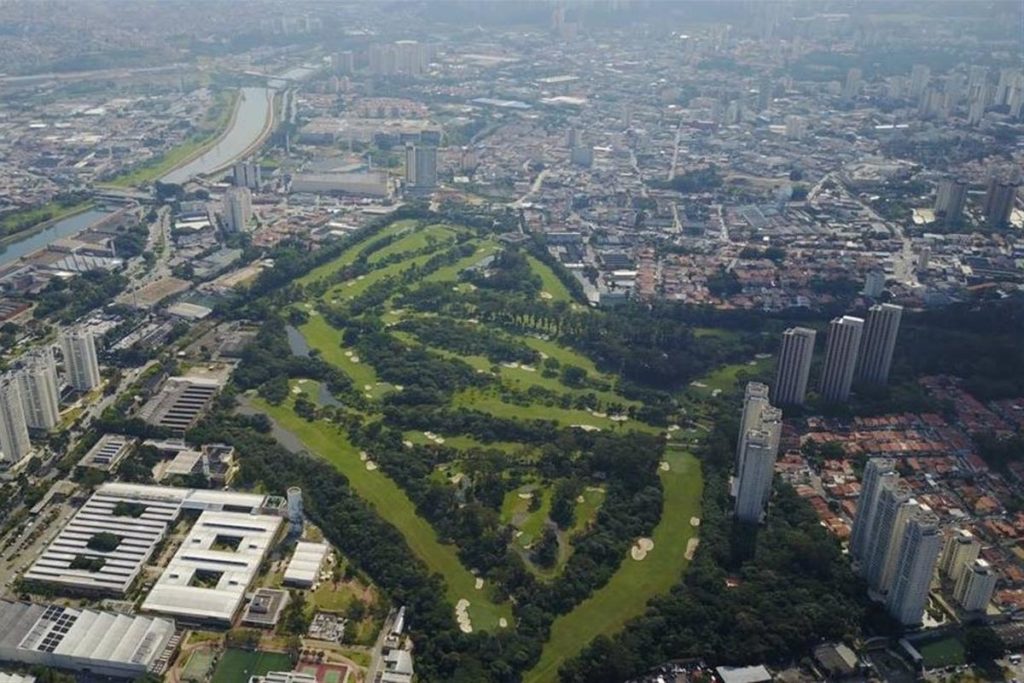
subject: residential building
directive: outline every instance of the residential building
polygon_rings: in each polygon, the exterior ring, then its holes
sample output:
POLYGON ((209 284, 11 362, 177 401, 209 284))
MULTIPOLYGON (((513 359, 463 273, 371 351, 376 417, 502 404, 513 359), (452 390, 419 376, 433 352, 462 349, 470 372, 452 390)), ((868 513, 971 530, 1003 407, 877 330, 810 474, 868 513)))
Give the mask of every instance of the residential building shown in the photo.
POLYGON ((903 309, 899 306, 891 304, 880 304, 870 307, 864 326, 856 372, 858 380, 869 384, 882 385, 887 384, 903 309))
POLYGON ((940 560, 940 570, 945 575, 956 585, 965 569, 972 564, 978 558, 981 548, 980 540, 967 529, 955 529, 951 534, 947 535, 940 560))
POLYGON ((22 363, 22 367, 17 373, 26 424, 32 429, 49 430, 57 426, 60 420, 59 409, 60 392, 55 362, 52 351, 48 346, 28 354, 22 363))
POLYGON ((905 507, 911 504, 912 499, 909 487, 898 479, 886 478, 881 483, 872 531, 861 567, 861 572, 873 590, 881 594, 885 593, 889 587, 883 580, 892 554, 898 553, 904 529, 901 523, 906 521, 905 507))
POLYGON ((1013 211, 1018 190, 1019 183, 992 178, 989 182, 984 200, 983 211, 986 224, 991 227, 1001 227, 1007 224, 1013 211))
POLYGON ((407 186, 417 189, 431 189, 437 186, 437 147, 409 144, 406 147, 406 157, 405 180, 407 186))
POLYGON ((0 378, 0 454, 3 464, 8 465, 18 463, 31 452, 31 445, 23 407, 19 383, 14 376, 8 374, 0 378))
POLYGON ((780 442, 782 418, 781 412, 768 402, 768 387, 760 383, 751 382, 746 386, 737 453, 736 468, 733 484, 735 499, 735 515, 741 520, 747 522, 759 522, 763 518, 771 490, 775 462, 780 442))
POLYGON ((251 198, 251 191, 246 187, 232 187, 225 192, 223 200, 224 224, 225 231, 229 233, 245 232, 252 217, 251 198))
POLYGON ((967 196, 967 181, 960 178, 947 178, 940 181, 937 192, 936 201, 934 208, 937 219, 948 225, 955 224, 959 222, 963 214, 967 196))
POLYGON ((894 460, 887 458, 872 458, 867 462, 862 479, 861 490, 853 523, 849 546, 849 551, 854 560, 859 562, 863 561, 874 533, 875 515, 878 503, 878 499, 884 481, 894 481, 898 477, 894 468, 894 460))
POLYGON ((775 378, 771 393, 774 404, 783 406, 792 405, 802 405, 805 400, 816 335, 815 331, 804 327, 789 328, 783 333, 782 342, 775 378))
POLYGON ((848 400, 853 380, 864 323, 863 319, 850 316, 844 316, 832 320, 829 326, 826 354, 820 382, 820 392, 824 400, 831 403, 840 403, 848 400))
POLYGON ((100 385, 101 380, 93 332, 85 328, 72 328, 61 332, 59 340, 62 351, 68 383, 77 390, 83 392, 92 390, 100 385))
POLYGON ((884 290, 886 281, 885 272, 875 269, 867 272, 865 279, 865 284, 862 293, 866 296, 872 298, 876 298, 880 296, 884 290))
POLYGON ((932 578, 941 545, 941 534, 938 527, 938 517, 927 507, 922 506, 907 522, 904 537, 897 564, 898 570, 892 589, 888 596, 887 604, 890 614, 905 626, 914 626, 920 624, 926 607, 932 578))
POLYGON ((243 187, 252 190, 258 190, 262 184, 261 167, 257 163, 250 159, 241 161, 235 163, 232 170, 233 183, 235 187, 243 187))
POLYGON ((997 574, 991 565, 983 559, 975 559, 963 569, 954 589, 954 598, 965 611, 980 611, 985 610, 992 598, 997 582, 997 574))

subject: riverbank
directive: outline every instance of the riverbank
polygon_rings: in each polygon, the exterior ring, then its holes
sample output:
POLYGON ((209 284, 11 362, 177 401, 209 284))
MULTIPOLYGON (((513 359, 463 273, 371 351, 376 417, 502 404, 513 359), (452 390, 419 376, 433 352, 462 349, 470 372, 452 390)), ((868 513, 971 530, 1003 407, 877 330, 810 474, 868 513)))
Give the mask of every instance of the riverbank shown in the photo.
POLYGON ((122 188, 140 186, 157 180, 177 169, 185 166, 215 147, 227 136, 235 124, 241 104, 240 90, 230 94, 231 100, 219 114, 209 134, 195 139, 191 138, 182 144, 169 150, 159 157, 119 176, 99 186, 122 188))
MULTIPOLYGON (((269 96, 267 104, 268 112, 264 125, 256 139, 238 155, 223 165, 214 169, 207 174, 208 175, 220 172, 230 167, 239 160, 247 157, 251 155, 263 145, 272 133, 278 121, 275 105, 279 93, 269 96)), ((228 128, 234 125, 234 120, 228 128)))
POLYGON ((47 248, 52 242, 64 238, 73 238, 88 230, 99 221, 110 215, 109 211, 98 209, 91 204, 84 207, 75 207, 75 210, 64 215, 38 224, 29 230, 21 232, 15 237, 4 242, 0 247, 0 269, 4 269, 47 248))
POLYGON ((20 215, 25 216, 35 214, 42 215, 49 215, 49 217, 16 232, 0 237, 0 249, 4 250, 11 245, 29 238, 45 230, 60 221, 82 213, 92 208, 94 204, 93 200, 87 200, 70 206, 62 207, 55 201, 20 215), (51 211, 56 212, 50 215, 51 211))

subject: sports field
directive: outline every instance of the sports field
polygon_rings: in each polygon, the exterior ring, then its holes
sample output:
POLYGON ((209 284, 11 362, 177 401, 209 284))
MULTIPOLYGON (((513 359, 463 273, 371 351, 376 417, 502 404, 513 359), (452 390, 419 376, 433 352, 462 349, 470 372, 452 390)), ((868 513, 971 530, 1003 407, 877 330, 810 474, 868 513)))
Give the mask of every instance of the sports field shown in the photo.
POLYGON ((272 671, 290 671, 292 667, 292 660, 287 654, 244 650, 238 649, 228 649, 223 653, 211 679, 211 683, 248 683, 251 676, 262 675, 272 671))

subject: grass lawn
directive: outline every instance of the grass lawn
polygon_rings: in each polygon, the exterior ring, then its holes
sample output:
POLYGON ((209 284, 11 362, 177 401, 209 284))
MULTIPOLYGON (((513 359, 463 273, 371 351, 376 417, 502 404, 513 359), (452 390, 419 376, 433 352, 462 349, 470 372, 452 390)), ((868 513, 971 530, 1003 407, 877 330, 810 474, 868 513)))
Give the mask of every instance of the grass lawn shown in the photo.
POLYGON ((584 410, 574 409, 566 409, 537 403, 524 406, 503 402, 499 396, 491 390, 468 389, 454 395, 452 405, 477 410, 499 417, 513 419, 539 419, 552 420, 563 426, 579 425, 596 427, 605 431, 629 431, 634 430, 656 433, 661 431, 638 420, 627 420, 623 422, 614 421, 607 417, 598 417, 584 410))
POLYGON ((398 275, 403 271, 414 265, 420 266, 433 257, 438 252, 434 251, 404 260, 370 272, 364 275, 361 279, 349 280, 328 290, 324 297, 328 301, 334 298, 341 299, 351 299, 365 292, 372 285, 389 277, 398 275))
POLYGON ((539 662, 524 678, 525 683, 546 683, 557 680, 558 669, 566 660, 576 655, 596 636, 613 634, 621 629, 627 621, 643 613, 647 602, 654 596, 668 592, 678 581, 689 563, 684 556, 688 541, 697 534, 689 519, 700 516, 702 479, 698 460, 691 454, 671 448, 665 453, 671 469, 661 473, 664 490, 664 506, 661 519, 653 532, 654 548, 643 561, 636 561, 627 556, 609 582, 571 612, 556 619, 552 626, 549 640, 545 645, 539 662))
POLYGON ((271 671, 292 671, 292 662, 290 657, 285 654, 243 650, 239 649, 228 649, 222 656, 211 679, 212 683, 248 683, 251 676, 265 674, 271 671))
POLYGON ((515 541, 519 546, 525 548, 539 538, 547 521, 551 506, 552 490, 547 487, 537 487, 528 485, 506 493, 501 510, 501 522, 514 525, 521 533, 516 536, 515 541), (530 506, 532 497, 540 496, 541 504, 538 509, 531 511, 530 506), (531 498, 522 498, 519 494, 533 493, 531 498))
POLYGON ((721 328, 703 327, 696 327, 692 329, 695 337, 713 337, 728 340, 732 340, 737 338, 738 334, 734 331, 721 328))
POLYGON ((478 247, 476 252, 472 255, 464 258, 449 266, 443 267, 423 278, 422 282, 433 282, 456 281, 461 272, 474 265, 481 260, 497 252, 499 248, 497 244, 491 241, 487 241, 478 247))
MULTIPOLYGON (((378 378, 373 367, 366 362, 354 362, 342 347, 342 332, 334 328, 320 315, 310 315, 309 321, 298 328, 311 349, 317 349, 325 361, 337 367, 350 377, 355 385, 360 388, 366 385, 376 385, 378 378)), ((353 349, 346 349, 353 352, 354 357, 358 357, 353 349)))
MULTIPOLYGON (((513 454, 519 451, 530 450, 530 447, 516 442, 500 441, 486 443, 468 435, 456 435, 454 436, 445 436, 443 445, 461 451, 466 451, 472 449, 490 449, 499 450, 509 454, 513 454)), ((419 431, 405 431, 402 438, 414 444, 428 445, 437 444, 419 431)))
POLYGON ((209 650, 197 650, 192 653, 182 671, 181 676, 181 680, 190 683, 200 683, 206 680, 213 661, 214 653, 209 650))
POLYGON ((917 647, 923 658, 925 668, 929 669, 960 665, 966 662, 965 648, 960 640, 954 637, 942 638, 917 647))
POLYGON ((426 247, 433 241, 444 241, 449 239, 457 233, 454 229, 440 225, 433 225, 425 228, 413 231, 369 256, 367 262, 372 265, 389 256, 415 251, 426 247))
POLYGON ((582 368, 593 378, 613 382, 615 378, 610 375, 600 372, 592 360, 580 353, 568 347, 561 345, 554 341, 546 340, 531 336, 525 335, 518 338, 528 346, 550 358, 557 360, 563 365, 572 365, 582 368))
POLYGON ((756 359, 746 363, 740 363, 722 366, 708 375, 696 381, 706 386, 690 386, 689 390, 700 396, 710 396, 717 390, 722 393, 726 393, 736 388, 740 372, 750 376, 756 376, 767 372, 772 366, 772 358, 756 359))
POLYGON ((444 577, 447 588, 447 597, 453 606, 461 597, 471 601, 469 611, 475 630, 492 630, 497 627, 499 618, 503 617, 512 623, 511 606, 492 603, 484 592, 475 589, 475 577, 460 563, 454 546, 440 543, 432 526, 417 514, 413 504, 399 486, 379 470, 370 471, 360 459, 357 449, 346 440, 343 433, 335 426, 323 421, 310 422, 296 415, 288 405, 273 406, 259 398, 252 398, 253 405, 262 410, 282 428, 293 433, 310 451, 331 463, 347 477, 355 492, 374 507, 379 515, 402 533, 411 549, 427 566, 430 571, 439 573, 444 577))
POLYGON ((599 509, 605 498, 605 490, 595 487, 588 488, 581 494, 583 501, 577 501, 574 511, 574 521, 572 527, 567 531, 570 535, 574 534, 582 530, 592 522, 596 517, 599 509))
POLYGON ((542 296, 545 300, 572 302, 573 298, 569 291, 548 266, 529 254, 527 257, 533 271, 540 276, 542 283, 542 293, 547 293, 551 297, 542 296))
POLYGON ((329 262, 319 266, 300 278, 296 279, 295 282, 302 285, 307 285, 328 276, 353 263, 361 250, 374 240, 396 234, 414 227, 417 221, 412 220, 400 220, 389 225, 371 237, 367 237, 353 244, 346 249, 336 258, 329 262))

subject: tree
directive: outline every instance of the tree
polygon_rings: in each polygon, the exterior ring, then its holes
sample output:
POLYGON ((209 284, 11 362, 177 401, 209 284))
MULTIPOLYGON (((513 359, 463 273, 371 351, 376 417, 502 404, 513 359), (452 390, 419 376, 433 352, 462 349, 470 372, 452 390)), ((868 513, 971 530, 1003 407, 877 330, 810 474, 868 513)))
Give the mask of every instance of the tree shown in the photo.
POLYGON ((967 629, 964 635, 964 644, 968 660, 982 666, 991 666, 993 662, 1004 654, 1005 646, 998 634, 992 628, 985 626, 975 626, 967 629))
POLYGON ((546 526, 540 540, 533 549, 532 556, 534 563, 543 568, 550 568, 554 566, 557 560, 558 550, 558 542, 557 533, 552 526, 546 526))

